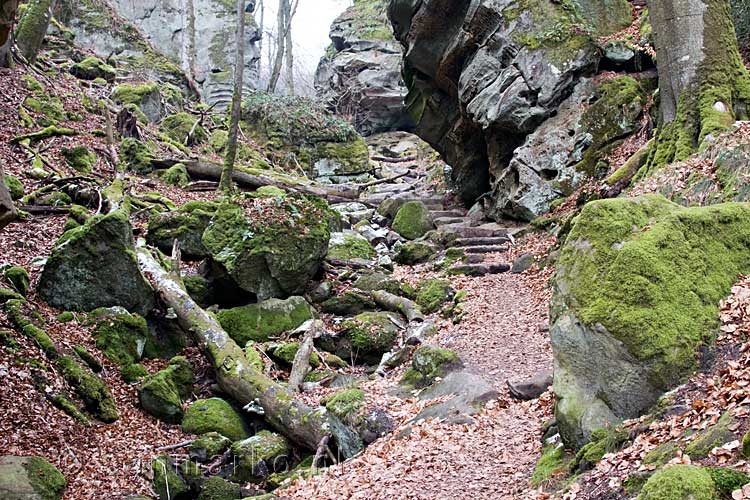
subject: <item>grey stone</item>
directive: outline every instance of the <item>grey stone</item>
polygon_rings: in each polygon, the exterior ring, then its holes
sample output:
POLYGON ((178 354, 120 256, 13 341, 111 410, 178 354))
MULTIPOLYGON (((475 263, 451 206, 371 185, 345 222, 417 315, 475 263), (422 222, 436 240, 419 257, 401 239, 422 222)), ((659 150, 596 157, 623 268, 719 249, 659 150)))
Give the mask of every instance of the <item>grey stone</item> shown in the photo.
POLYGON ((534 255, 526 253, 522 255, 515 260, 512 265, 511 269, 511 273, 515 274, 519 274, 524 272, 531 268, 534 263, 534 255))
POLYGON ((514 398, 522 400, 531 400, 539 397, 546 392, 553 382, 553 376, 552 371, 546 370, 537 373, 530 379, 520 382, 514 382, 508 381, 508 385, 510 393, 514 398))
POLYGON ((429 400, 447 396, 454 396, 447 401, 429 406, 420 412, 412 421, 428 418, 440 418, 452 423, 472 423, 470 416, 476 414, 489 401, 499 397, 499 392, 483 379, 466 371, 456 371, 450 373, 441 381, 427 388, 419 394, 419 400, 429 400))

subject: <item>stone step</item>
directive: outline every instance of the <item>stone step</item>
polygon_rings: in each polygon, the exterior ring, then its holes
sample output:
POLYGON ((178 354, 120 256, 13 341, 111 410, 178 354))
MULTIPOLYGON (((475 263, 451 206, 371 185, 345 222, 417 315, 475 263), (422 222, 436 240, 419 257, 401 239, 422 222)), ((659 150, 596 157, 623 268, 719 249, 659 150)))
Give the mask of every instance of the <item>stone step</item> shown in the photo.
POLYGON ((456 249, 464 252, 464 254, 478 254, 499 253, 503 253, 508 251, 508 246, 494 245, 488 246, 473 246, 455 247, 456 249))
POLYGON ((479 277, 491 274, 499 274, 508 272, 510 270, 510 266, 506 264, 463 264, 454 266, 448 269, 447 273, 450 275, 461 275, 479 277))
POLYGON ((498 245, 510 242, 510 239, 506 236, 502 236, 498 237, 480 237, 458 238, 448 242, 447 247, 468 247, 475 246, 498 245))
POLYGON ((453 224, 462 223, 466 223, 466 219, 463 217, 438 217, 433 219, 434 224, 438 227, 453 224))
POLYGON ((444 218, 450 218, 448 217, 457 218, 461 218, 465 217, 464 211, 453 209, 455 210, 435 210, 431 211, 431 216, 432 214, 433 219, 444 218))

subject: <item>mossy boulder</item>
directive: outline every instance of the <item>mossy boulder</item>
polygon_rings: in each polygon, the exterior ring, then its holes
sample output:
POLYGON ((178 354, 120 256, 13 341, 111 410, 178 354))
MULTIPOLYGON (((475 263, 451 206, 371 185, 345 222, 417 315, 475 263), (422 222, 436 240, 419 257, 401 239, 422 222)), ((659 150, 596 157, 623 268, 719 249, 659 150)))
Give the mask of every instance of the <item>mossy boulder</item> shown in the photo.
POLYGON ((736 423, 730 412, 726 412, 715 424, 698 433, 692 441, 685 447, 685 452, 692 460, 699 460, 708 457, 712 449, 720 446, 736 439, 734 432, 731 429, 736 423))
POLYGON ((446 280, 436 279, 429 279, 421 282, 417 289, 416 302, 424 313, 429 314, 438 311, 444 305, 452 301, 455 295, 455 291, 452 287, 450 282, 446 280))
POLYGON ((647 481, 638 497, 638 500, 711 500, 716 498, 715 485, 710 473, 704 468, 691 465, 674 465, 660 470, 647 481))
MULTIPOLYGON (((148 327, 145 319, 139 315, 130 313, 121 307, 112 307, 93 310, 89 316, 89 322, 95 324, 94 335, 97 348, 112 362, 124 369, 136 364, 142 357, 145 348, 150 339, 148 327)), ((132 376, 137 376, 138 372, 130 372, 127 382, 134 381, 132 376)))
POLYGON ((200 435, 210 432, 216 432, 234 441, 246 438, 249 434, 247 426, 241 413, 220 397, 194 401, 187 410, 182 421, 183 432, 200 435))
POLYGON ((153 164, 152 166, 153 155, 147 146, 142 142, 133 138, 126 138, 122 140, 120 147, 120 159, 125 168, 138 174, 145 175, 153 172, 153 164))
POLYGON ((619 449, 629 438, 628 432, 619 427, 612 429, 599 429, 593 432, 591 441, 582 447, 578 452, 572 465, 575 470, 582 471, 586 471, 592 469, 603 457, 606 453, 613 453, 619 449))
POLYGON ((708 467, 707 469, 714 482, 715 490, 719 497, 724 498, 731 498, 733 492, 740 489, 750 482, 750 475, 742 471, 728 467, 708 467))
POLYGON ((160 125, 160 130, 170 138, 180 144, 188 144, 186 145, 201 144, 207 140, 207 134, 204 128, 198 123, 198 119, 186 112, 181 112, 164 118, 160 125))
POLYGON ((4 182, 11 196, 11 200, 17 200, 23 197, 25 190, 23 184, 17 177, 10 175, 5 175, 4 182))
POLYGON ((42 90, 34 92, 23 101, 23 110, 28 109, 33 113, 35 118, 30 125, 35 122, 38 125, 44 127, 54 126, 68 117, 60 97, 42 90))
POLYGON ((313 311, 311 307, 303 297, 293 296, 286 300, 276 299, 271 299, 255 304, 219 311, 217 318, 229 335, 240 345, 244 345, 249 341, 266 342, 271 337, 293 330, 301 325, 306 321, 313 318, 313 311))
POLYGON ((414 240, 420 238, 433 229, 434 226, 430 212, 426 205, 419 201, 409 201, 401 206, 396 215, 392 226, 394 231, 403 237, 409 240, 414 240))
POLYGON ((366 312, 344 322, 334 353, 344 359, 352 359, 369 364, 377 364, 385 353, 390 351, 394 345, 398 335, 399 329, 396 325, 398 318, 390 312, 366 312))
POLYGON ((235 465, 232 476, 233 480, 242 482, 263 480, 270 473, 284 470, 291 457, 291 447, 289 443, 283 436, 269 431, 264 430, 251 437, 234 443, 231 448, 232 453, 235 459, 235 465))
POLYGON ((20 266, 11 266, 3 271, 3 275, 18 293, 24 296, 27 294, 30 288, 30 278, 28 273, 24 267, 20 266))
POLYGON ((588 203, 576 219, 562 250, 555 279, 551 313, 553 324, 551 331, 555 368, 556 414, 562 437, 568 445, 580 447, 590 439, 594 430, 617 424, 620 419, 636 417, 653 405, 661 394, 675 385, 697 368, 699 350, 710 343, 718 326, 718 306, 740 274, 750 272, 750 208, 742 204, 728 204, 684 209, 660 196, 650 196, 604 200, 588 203))
POLYGON ((190 176, 184 164, 178 163, 165 171, 161 177, 164 182, 169 185, 183 188, 187 187, 190 182, 190 176))
POLYGON ((422 346, 415 351, 413 356, 411 368, 406 371, 400 383, 403 386, 409 388, 420 388, 433 384, 437 378, 443 378, 452 371, 455 371, 463 367, 463 363, 455 352, 445 349, 428 346, 422 346))
POLYGON ((373 273, 362 274, 354 283, 355 288, 367 292, 371 292, 381 290, 397 295, 401 294, 401 282, 397 279, 391 276, 381 272, 371 272, 373 273))
POLYGON ((73 64, 70 69, 70 73, 77 78, 90 81, 100 78, 108 82, 114 82, 116 77, 116 71, 113 67, 96 57, 87 57, 80 62, 73 64))
POLYGON ((208 432, 195 439, 189 446, 189 455, 191 459, 200 462, 207 462, 220 455, 230 447, 232 443, 230 439, 216 432, 208 432))
POLYGON ((67 484, 66 480, 62 473, 45 459, 41 457, 29 456, 25 457, 11 456, 0 456, 0 498, 8 500, 61 500, 67 484))
POLYGON ((214 259, 242 289, 257 295, 260 300, 275 297, 285 297, 303 293, 309 280, 317 273, 328 250, 330 210, 324 201, 296 195, 289 195, 282 199, 261 198, 247 201, 243 204, 229 203, 221 205, 203 235, 202 242, 214 259))
POLYGON ((332 233, 329 243, 328 257, 333 259, 346 260, 353 260, 357 259, 366 260, 372 260, 377 257, 377 253, 368 240, 355 231, 346 231, 338 233, 332 233))
POLYGON ((114 102, 121 105, 136 105, 148 119, 152 123, 159 121, 162 117, 163 109, 162 99, 158 84, 154 83, 141 83, 137 84, 123 84, 116 87, 113 91, 111 97, 114 102))
POLYGON ((170 362, 167 368, 147 377, 138 389, 138 394, 140 405, 146 412, 167 423, 180 423, 183 417, 182 402, 191 394, 193 378, 193 370, 191 364, 183 357, 174 357, 170 362))
POLYGON ((131 311, 144 315, 150 311, 154 304, 153 290, 141 273, 136 260, 132 228, 126 212, 116 211, 109 214, 92 217, 81 227, 68 231, 60 238, 44 266, 38 286, 39 296, 54 308, 72 311, 90 311, 100 307, 121 306, 131 311))
POLYGON ((67 194, 63 192, 59 191, 51 191, 53 192, 44 193, 34 198, 34 202, 38 205, 42 206, 55 207, 60 207, 72 204, 72 198, 67 194))
POLYGON ((365 402, 364 397, 364 393, 361 389, 355 388, 340 390, 332 395, 323 399, 321 402, 326 408, 329 411, 345 422, 353 423, 355 415, 364 409, 365 402))
POLYGON ((187 259, 203 259, 210 255, 202 241, 202 237, 216 211, 218 205, 213 202, 200 202, 196 201, 184 204, 178 210, 166 212, 155 215, 149 220, 147 238, 149 244, 156 246, 163 252, 170 254, 175 238, 179 241, 182 255, 187 259))
POLYGON ((58 369, 69 385, 75 389, 76 393, 83 402, 87 411, 105 423, 115 422, 119 417, 115 401, 105 383, 86 367, 83 366, 70 356, 63 356, 57 360, 56 364, 58 369))
POLYGON ((394 257, 394 261, 400 264, 407 265, 414 265, 427 262, 428 261, 436 256, 437 250, 433 244, 421 241, 409 241, 399 246, 394 257))
MULTIPOLYGON (((287 367, 291 367, 295 357, 300 347, 300 342, 285 342, 287 343, 278 344, 270 346, 267 353, 275 360, 287 367)), ((321 360, 317 353, 312 352, 309 359, 310 366, 314 369, 321 366, 321 360)))
POLYGON ((152 462, 153 484, 153 489, 156 493, 159 499, 182 500, 188 498, 189 491, 189 487, 185 480, 180 476, 174 463, 169 456, 162 456, 157 458, 152 462))
POLYGON ((241 488, 239 484, 233 483, 217 476, 214 476, 207 479, 202 485, 198 500, 236 500, 241 498, 241 488))
POLYGON ((83 173, 90 173, 95 165, 97 158, 96 154, 83 146, 78 146, 71 148, 61 148, 61 154, 69 166, 78 172, 83 173))
POLYGON ((376 309, 376 304, 369 296, 352 291, 346 291, 325 301, 320 306, 322 311, 326 313, 340 315, 355 315, 370 310, 376 309))

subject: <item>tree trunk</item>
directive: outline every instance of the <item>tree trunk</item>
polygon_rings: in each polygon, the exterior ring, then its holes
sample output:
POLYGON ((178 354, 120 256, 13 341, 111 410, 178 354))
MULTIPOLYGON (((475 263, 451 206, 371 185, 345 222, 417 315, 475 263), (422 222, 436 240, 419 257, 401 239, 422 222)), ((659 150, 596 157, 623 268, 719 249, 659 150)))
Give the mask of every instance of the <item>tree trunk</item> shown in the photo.
POLYGON ((671 162, 682 160, 693 154, 706 136, 729 128, 738 119, 746 119, 750 100, 750 79, 740 57, 728 0, 649 0, 649 11, 656 38, 660 96, 660 121, 654 146, 651 150, 646 168, 647 173, 671 162))
POLYGON ((262 414, 268 423, 295 443, 314 451, 325 436, 332 434, 338 452, 344 458, 350 458, 361 450, 362 444, 357 434, 323 408, 313 409, 296 400, 279 384, 255 370, 246 359, 243 350, 228 335, 215 318, 197 305, 187 293, 179 276, 164 270, 148 249, 141 245, 137 250, 138 261, 143 273, 159 293, 165 304, 174 310, 182 327, 193 334, 204 350, 216 373, 220 387, 240 404, 252 407, 260 406, 262 414))
POLYGON ((234 76, 234 84, 227 150, 224 163, 224 168, 221 177, 219 187, 219 191, 227 194, 231 194, 233 190, 233 182, 232 180, 238 145, 238 133, 241 114, 244 66, 245 20, 245 8, 244 0, 237 0, 237 21, 234 76))
POLYGON ((0 163, 0 230, 12 222, 17 218, 17 213, 9 191, 4 181, 5 175, 2 163, 0 163))
POLYGON ((284 0, 287 8, 289 9, 286 14, 287 22, 287 28, 284 36, 286 64, 287 80, 287 86, 289 95, 295 95, 294 72, 294 58, 293 51, 292 30, 291 25, 293 17, 289 4, 289 0, 284 0))
POLYGON ((0 68, 5 67, 11 67, 12 63, 12 56, 10 51, 12 44, 12 33, 17 7, 17 0, 0 0, 0 68))
POLYGON ((20 21, 16 35, 16 40, 22 54, 31 64, 35 63, 40 49, 49 26, 56 0, 32 0, 29 4, 23 16, 20 21))
POLYGON ((268 92, 272 93, 276 91, 282 68, 285 50, 285 41, 286 13, 287 12, 286 5, 288 4, 288 0, 279 0, 278 8, 277 21, 276 46, 276 52, 273 67, 271 72, 267 89, 268 92))

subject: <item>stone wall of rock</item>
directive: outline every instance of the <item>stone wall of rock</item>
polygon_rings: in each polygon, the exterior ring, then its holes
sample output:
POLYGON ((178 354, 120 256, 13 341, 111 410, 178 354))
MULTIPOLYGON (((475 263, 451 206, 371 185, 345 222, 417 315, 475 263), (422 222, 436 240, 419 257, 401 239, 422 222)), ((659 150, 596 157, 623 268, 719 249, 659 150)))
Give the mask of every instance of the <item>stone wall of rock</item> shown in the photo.
MULTIPOLYGON (((115 54, 120 59, 144 60, 144 68, 151 66, 155 69, 172 66, 169 71, 182 71, 196 83, 204 101, 221 109, 231 102, 235 43, 236 12, 233 3, 216 0, 158 0, 151 2, 140 0, 113 0, 109 3, 99 0, 87 0, 79 2, 64 0, 63 5, 63 20, 75 34, 77 44, 93 50, 103 58, 115 54)), ((260 36, 252 14, 247 13, 245 60, 245 75, 246 89, 251 90, 258 75, 259 50, 256 43, 260 36)), ((160 71, 155 71, 153 78, 162 76, 160 71)))
MULTIPOLYGON (((442 153, 453 169, 451 175, 455 190, 469 205, 479 197, 491 193, 490 215, 497 218, 512 217, 529 220, 548 211, 552 201, 573 191, 586 176, 577 170, 578 160, 592 144, 590 134, 579 122, 581 110, 594 96, 592 84, 583 78, 596 74, 605 51, 595 43, 599 37, 619 31, 633 22, 632 6, 625 0, 558 2, 535 0, 520 3, 514 0, 390 0, 389 12, 396 36, 404 45, 404 75, 409 92, 406 101, 408 113, 416 122, 416 133, 442 153), (549 131, 566 127, 564 137, 549 131)), ((606 65, 610 67, 624 62, 613 60, 606 65)), ((610 51, 614 59, 618 51, 610 51)))
POLYGON ((332 25, 330 35, 332 43, 318 67, 315 84, 317 94, 336 114, 351 117, 358 131, 365 135, 395 130, 407 130, 412 126, 408 116, 405 112, 404 101, 407 91, 401 76, 402 55, 400 46, 393 36, 392 30, 386 14, 388 0, 356 0, 353 5, 337 18, 332 25))

